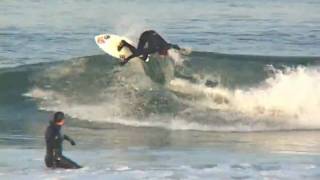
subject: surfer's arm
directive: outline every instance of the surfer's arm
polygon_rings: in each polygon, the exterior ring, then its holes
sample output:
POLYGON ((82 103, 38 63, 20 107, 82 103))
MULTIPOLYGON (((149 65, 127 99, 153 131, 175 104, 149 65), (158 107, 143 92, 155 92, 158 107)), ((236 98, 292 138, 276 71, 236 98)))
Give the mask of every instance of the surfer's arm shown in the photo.
POLYGON ((73 139, 66 135, 63 135, 63 138, 71 143, 71 145, 75 145, 75 141, 73 139))

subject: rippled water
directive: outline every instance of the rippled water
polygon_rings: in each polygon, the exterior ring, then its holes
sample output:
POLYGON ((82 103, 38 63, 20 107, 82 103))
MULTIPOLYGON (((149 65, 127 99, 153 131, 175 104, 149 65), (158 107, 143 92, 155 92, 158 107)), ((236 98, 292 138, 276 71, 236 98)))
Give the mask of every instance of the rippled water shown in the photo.
POLYGON ((318 12, 320 3, 314 0, 302 1, 270 1, 262 3, 258 0, 240 1, 229 0, 225 1, 170 1, 162 0, 157 2, 140 0, 134 1, 59 1, 0 1, 0 39, 1 43, 0 56, 1 66, 13 66, 25 64, 63 60, 76 57, 101 53, 93 41, 93 36, 105 32, 126 35, 136 40, 141 32, 146 29, 155 29, 166 38, 183 46, 190 47, 199 51, 204 51, 230 53, 272 55, 302 55, 306 56, 319 55, 320 39, 319 35, 320 23, 320 16, 318 12))

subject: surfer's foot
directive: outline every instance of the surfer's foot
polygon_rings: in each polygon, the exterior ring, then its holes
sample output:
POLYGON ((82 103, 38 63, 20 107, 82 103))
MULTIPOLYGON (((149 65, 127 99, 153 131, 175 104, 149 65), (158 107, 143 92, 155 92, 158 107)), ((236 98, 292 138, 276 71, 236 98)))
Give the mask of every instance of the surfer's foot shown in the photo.
POLYGON ((121 40, 121 41, 118 46, 117 48, 119 52, 122 48, 123 48, 125 44, 124 40, 121 40))
POLYGON ((146 54, 142 56, 138 56, 145 62, 148 62, 149 60, 150 55, 148 54, 146 54))
POLYGON ((149 62, 150 58, 149 60, 150 55, 147 55, 146 59, 143 61, 148 62, 149 62))

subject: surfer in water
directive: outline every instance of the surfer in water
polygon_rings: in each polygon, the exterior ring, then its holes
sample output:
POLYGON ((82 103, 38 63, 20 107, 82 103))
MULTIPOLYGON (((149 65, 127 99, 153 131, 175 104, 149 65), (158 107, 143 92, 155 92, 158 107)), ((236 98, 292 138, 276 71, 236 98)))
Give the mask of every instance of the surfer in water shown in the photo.
POLYGON ((47 128, 45 133, 46 149, 45 163, 47 167, 52 168, 76 169, 81 168, 81 166, 69 159, 62 155, 62 146, 63 140, 67 140, 72 144, 70 145, 75 145, 75 143, 73 139, 66 135, 62 135, 60 132, 61 129, 64 124, 64 113, 62 112, 55 112, 53 120, 51 120, 49 125, 47 128))
POLYGON ((172 48, 175 49, 180 50, 180 48, 178 45, 167 43, 156 31, 152 30, 148 30, 143 32, 140 36, 137 48, 136 48, 124 40, 122 40, 118 47, 118 51, 119 51, 124 47, 128 47, 132 53, 132 55, 131 55, 126 58, 125 57, 121 63, 121 65, 122 65, 126 64, 131 58, 142 56, 141 60, 147 61, 148 57, 149 54, 158 53, 161 55, 166 55, 168 54, 168 50, 172 48))

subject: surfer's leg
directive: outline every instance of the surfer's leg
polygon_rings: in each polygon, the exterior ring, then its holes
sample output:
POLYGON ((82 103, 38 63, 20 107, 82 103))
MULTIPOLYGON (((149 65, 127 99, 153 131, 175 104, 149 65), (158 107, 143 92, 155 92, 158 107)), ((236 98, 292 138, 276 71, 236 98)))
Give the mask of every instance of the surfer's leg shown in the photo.
POLYGON ((148 54, 143 47, 144 47, 146 43, 146 39, 145 36, 142 35, 139 40, 138 47, 138 48, 133 47, 132 45, 123 40, 120 45, 122 45, 123 46, 119 48, 122 48, 124 46, 128 47, 132 53, 131 55, 126 58, 119 64, 124 65, 125 65, 129 60, 135 57, 137 57, 143 54, 143 58, 142 58, 145 62, 145 59, 147 59, 148 54))
POLYGON ((77 169, 82 168, 82 167, 73 161, 69 159, 64 156, 61 156, 61 159, 58 161, 57 162, 56 167, 58 168, 73 169, 77 169))
POLYGON ((147 53, 142 53, 142 56, 141 58, 140 54, 141 56, 140 52, 139 54, 133 54, 124 59, 124 60, 119 64, 124 65, 133 58, 136 57, 140 56, 141 59, 146 62, 147 62, 147 59, 149 54, 147 53))
POLYGON ((124 40, 122 40, 119 45, 118 47, 118 51, 122 51, 120 50, 124 47, 130 48, 128 49, 134 54, 136 54, 137 49, 133 46, 124 40))
POLYGON ((150 50, 149 46, 150 42, 147 42, 150 40, 151 35, 150 34, 154 31, 144 31, 146 32, 142 33, 139 39, 138 45, 137 48, 135 48, 131 45, 123 40, 120 45, 119 44, 118 50, 122 48, 124 46, 126 46, 131 50, 132 54, 126 58, 119 64, 124 65, 129 61, 129 60, 135 57, 137 57, 143 55, 141 59, 145 61, 148 57, 148 55, 154 52, 154 50, 150 50), (148 48, 145 48, 145 45, 148 43, 148 48))
POLYGON ((48 156, 46 156, 45 159, 45 163, 48 168, 52 168, 54 163, 53 162, 53 158, 48 156))
POLYGON ((140 58, 144 61, 146 61, 148 57, 148 54, 142 54, 144 55, 140 58))
POLYGON ((142 55, 141 59, 145 61, 147 60, 149 55, 154 53, 158 52, 159 47, 158 46, 155 36, 156 32, 152 30, 151 30, 143 33, 140 38, 137 50, 138 52, 138 56, 140 56, 142 55), (145 47, 146 45, 147 43, 147 47, 145 47))
POLYGON ((122 65, 126 64, 129 60, 133 58, 141 55, 141 51, 140 51, 130 44, 128 43, 124 40, 123 39, 118 47, 119 52, 124 46, 128 47, 129 49, 132 53, 131 55, 124 59, 122 63, 120 64, 122 65))
POLYGON ((137 48, 137 50, 141 52, 141 50, 142 52, 144 48, 149 38, 148 39, 149 35, 145 33, 144 33, 140 36, 137 48))
POLYGON ((181 50, 181 48, 176 44, 169 44, 169 47, 177 50, 181 50))
POLYGON ((150 50, 146 49, 143 49, 141 52, 140 57, 143 61, 147 62, 148 56, 153 53, 148 51, 150 50))

